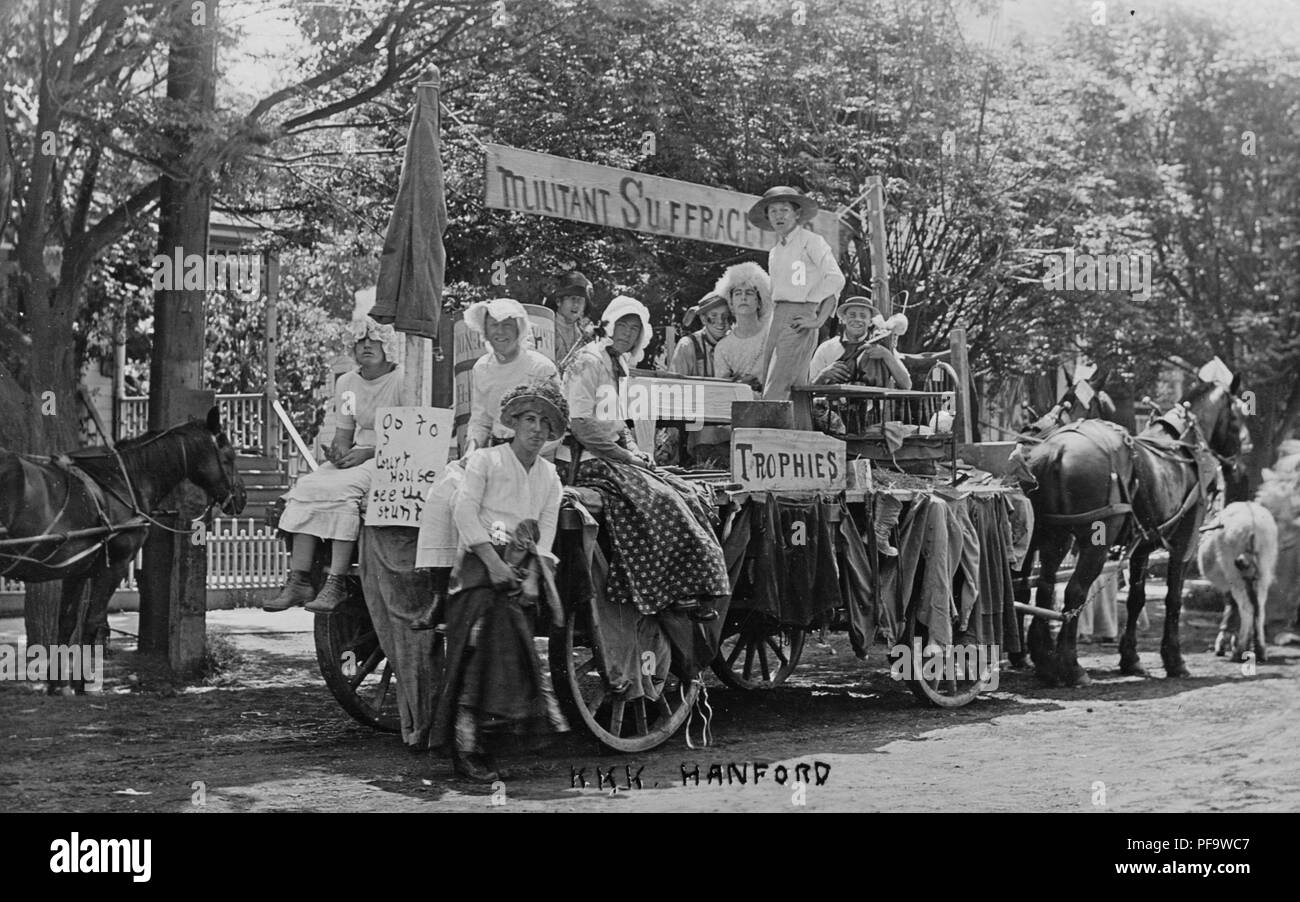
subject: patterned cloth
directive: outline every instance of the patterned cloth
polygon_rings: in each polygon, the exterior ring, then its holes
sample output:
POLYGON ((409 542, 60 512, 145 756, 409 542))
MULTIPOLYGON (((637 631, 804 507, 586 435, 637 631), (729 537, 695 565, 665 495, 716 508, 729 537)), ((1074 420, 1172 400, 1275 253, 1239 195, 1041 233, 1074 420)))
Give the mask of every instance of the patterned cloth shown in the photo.
POLYGON ((598 490, 604 499, 605 520, 612 543, 608 591, 611 597, 632 602, 642 614, 655 614, 672 605, 685 609, 699 605, 700 595, 715 599, 729 595, 730 587, 724 556, 714 530, 716 515, 692 484, 670 475, 602 459, 586 459, 579 464, 577 484, 598 490))

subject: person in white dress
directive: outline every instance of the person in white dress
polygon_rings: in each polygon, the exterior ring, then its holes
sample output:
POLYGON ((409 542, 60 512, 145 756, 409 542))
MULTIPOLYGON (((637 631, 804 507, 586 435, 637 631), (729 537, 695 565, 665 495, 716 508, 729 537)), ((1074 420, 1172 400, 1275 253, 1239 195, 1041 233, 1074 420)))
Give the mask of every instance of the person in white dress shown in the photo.
POLYGON ((302 477, 284 497, 286 504, 278 529, 293 536, 289 578, 280 593, 262 608, 273 613, 306 603, 308 609, 319 613, 331 611, 348 596, 344 577, 350 567, 361 524, 361 504, 368 494, 375 469, 375 416, 377 409, 401 404, 402 372, 394 361, 398 353, 398 336, 391 325, 381 325, 368 315, 354 319, 349 328, 358 369, 340 376, 336 384, 337 430, 326 452, 328 461, 315 472, 302 477), (312 588, 309 572, 320 540, 331 541, 329 574, 318 595, 312 588))
POLYGON ((541 379, 558 380, 558 372, 554 363, 543 354, 529 347, 530 323, 522 304, 512 298, 497 298, 472 304, 465 313, 466 326, 484 337, 487 350, 474 364, 471 379, 471 413, 466 427, 464 455, 477 448, 509 442, 514 432, 498 419, 501 398, 512 388, 541 379))

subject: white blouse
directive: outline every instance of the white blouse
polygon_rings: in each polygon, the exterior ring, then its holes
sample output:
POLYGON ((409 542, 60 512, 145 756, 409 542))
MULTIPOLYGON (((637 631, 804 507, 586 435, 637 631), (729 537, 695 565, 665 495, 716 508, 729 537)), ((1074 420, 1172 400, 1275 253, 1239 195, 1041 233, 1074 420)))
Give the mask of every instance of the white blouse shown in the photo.
POLYGON ((518 386, 547 378, 554 380, 558 378, 556 365, 540 352, 522 347, 517 356, 508 363, 501 363, 490 349, 475 362, 472 372, 471 414, 467 425, 466 438, 477 442, 480 447, 487 445, 492 436, 507 439, 513 437, 513 431, 500 423, 500 401, 505 394, 518 386))
POLYGON ((465 461, 464 474, 453 509, 453 518, 458 531, 460 552, 482 543, 498 545, 508 542, 518 524, 527 519, 535 519, 539 525, 538 550, 549 555, 556 535, 559 508, 563 489, 555 466, 540 455, 526 471, 509 444, 475 450, 465 461))
POLYGON ((770 318, 756 335, 746 338, 740 338, 733 332, 729 333, 720 340, 714 352, 715 372, 717 377, 736 381, 740 377, 754 377, 762 381, 766 375, 761 371, 762 356, 770 325, 770 318))
POLYGON ((336 382, 336 406, 338 429, 345 430, 354 429, 353 444, 358 447, 374 447, 377 443, 377 435, 374 428, 376 411, 381 407, 400 406, 403 381, 401 366, 372 380, 364 379, 357 369, 341 375, 336 382))

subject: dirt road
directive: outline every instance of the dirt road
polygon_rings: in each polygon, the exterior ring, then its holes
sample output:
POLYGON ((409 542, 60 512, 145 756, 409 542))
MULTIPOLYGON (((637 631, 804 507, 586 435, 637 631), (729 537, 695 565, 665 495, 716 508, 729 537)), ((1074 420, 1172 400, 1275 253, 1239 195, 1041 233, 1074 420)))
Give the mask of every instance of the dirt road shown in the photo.
MULTIPOLYGON (((714 745, 692 751, 681 733, 652 753, 628 757, 607 754, 584 735, 561 736, 543 754, 510 759, 513 776, 499 793, 455 781, 447 762, 409 754, 398 739, 354 724, 333 701, 316 671, 309 614, 298 610, 275 616, 252 610, 212 612, 208 624, 227 666, 204 684, 178 687, 146 669, 127 641, 110 658, 103 693, 68 699, 43 696, 27 683, 0 683, 0 811, 619 811, 1300 811, 1300 647, 1276 648, 1253 677, 1208 652, 1215 622, 1206 612, 1184 615, 1184 645, 1192 679, 1163 680, 1157 650, 1162 610, 1156 605, 1140 647, 1152 679, 1119 677, 1115 645, 1082 645, 1082 661, 1095 680, 1087 689, 1046 689, 1027 673, 1003 673, 998 692, 956 712, 922 708, 903 686, 890 680, 880 651, 867 666, 853 657, 841 635, 826 649, 811 643, 791 683, 772 692, 743 694, 712 686, 714 745), (791 770, 797 762, 818 763, 812 785, 777 784, 778 764, 791 770), (712 765, 748 764, 746 783, 707 783, 712 765), (596 787, 597 769, 615 772, 618 791, 596 787), (699 765, 700 783, 683 785, 682 773, 699 765), (755 784, 753 762, 768 766, 755 784), (580 769, 589 787, 572 786, 580 769)), ((0 620, 0 642, 14 642, 21 633, 21 621, 0 620)), ((112 626, 133 633, 135 615, 118 615, 112 626)))

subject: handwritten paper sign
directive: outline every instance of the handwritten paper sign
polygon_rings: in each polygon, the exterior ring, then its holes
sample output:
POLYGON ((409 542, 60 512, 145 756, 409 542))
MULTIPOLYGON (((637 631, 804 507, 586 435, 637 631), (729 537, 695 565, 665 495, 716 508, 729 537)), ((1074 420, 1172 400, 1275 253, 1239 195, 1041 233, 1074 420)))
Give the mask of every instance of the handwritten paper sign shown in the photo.
MULTIPOLYGON (((776 243, 776 233, 753 226, 745 214, 759 200, 757 196, 499 145, 486 144, 485 193, 488 207, 676 238, 690 239, 766 251, 776 243)), ((821 209, 809 225, 835 249, 839 249, 839 221, 833 212, 821 209)))
POLYGON ((739 484, 742 491, 838 491, 846 488, 846 443, 819 432, 758 428, 738 428, 733 430, 731 470, 732 481, 739 484))
POLYGON ((366 526, 402 526, 419 527, 425 498, 436 477, 446 465, 454 415, 451 409, 406 406, 380 408, 376 413, 375 427, 377 435, 375 463, 376 472, 372 481, 365 517, 366 526))

